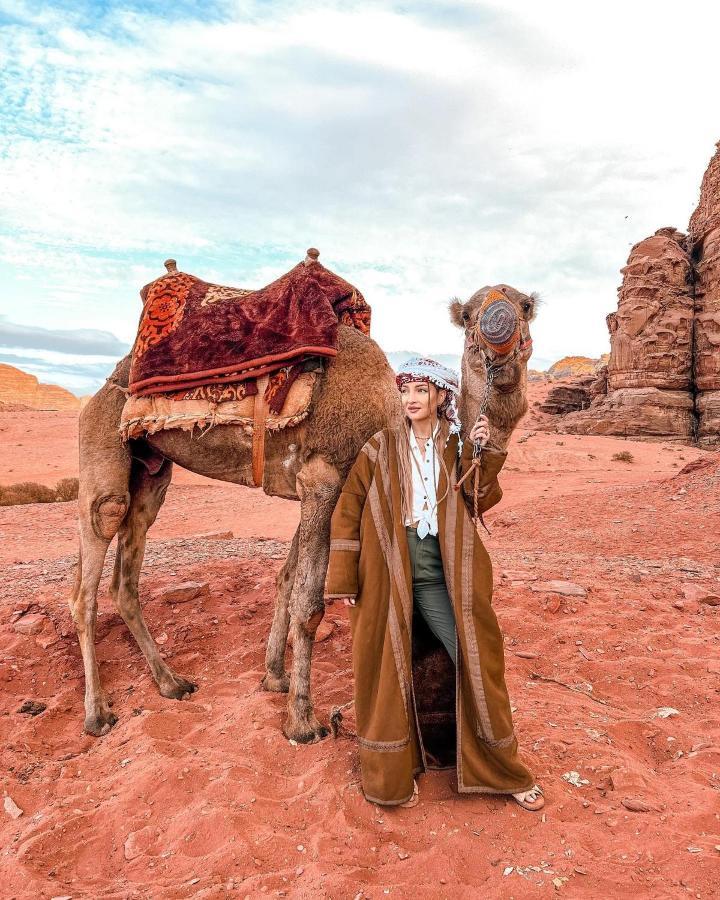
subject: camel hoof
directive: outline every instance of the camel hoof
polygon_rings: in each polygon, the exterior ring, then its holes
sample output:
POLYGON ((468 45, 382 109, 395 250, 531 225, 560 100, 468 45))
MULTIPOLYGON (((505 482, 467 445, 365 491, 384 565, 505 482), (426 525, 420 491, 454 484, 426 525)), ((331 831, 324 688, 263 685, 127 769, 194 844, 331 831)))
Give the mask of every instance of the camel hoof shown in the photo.
POLYGON ((300 744, 307 744, 319 742, 330 734, 330 729, 318 723, 313 726, 305 725, 292 728, 286 723, 283 727, 283 732, 286 738, 300 744))
POLYGON ((86 716, 84 724, 84 730, 87 734, 98 737, 106 735, 116 723, 118 719, 116 715, 108 710, 86 716))
POLYGON ((261 682, 261 686, 263 690, 271 692, 288 693, 289 691, 289 675, 286 673, 279 677, 267 672, 261 682))
POLYGON ((186 696, 190 695, 198 689, 198 685, 190 680, 178 675, 173 675, 170 680, 158 686, 160 693, 164 698, 182 700, 186 696))

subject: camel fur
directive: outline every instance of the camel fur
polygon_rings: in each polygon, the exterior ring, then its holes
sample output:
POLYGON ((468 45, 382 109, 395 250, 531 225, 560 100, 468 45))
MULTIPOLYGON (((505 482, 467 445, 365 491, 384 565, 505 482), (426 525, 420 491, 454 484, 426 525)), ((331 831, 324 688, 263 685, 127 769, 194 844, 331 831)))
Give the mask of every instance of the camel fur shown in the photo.
MULTIPOLYGON (((101 684, 95 649, 98 588, 108 547, 117 535, 117 551, 109 593, 145 657, 162 696, 179 700, 197 690, 197 683, 173 671, 163 659, 145 623, 139 600, 139 581, 148 530, 154 522, 171 481, 173 464, 217 480, 252 486, 252 439, 239 426, 223 425, 209 430, 200 440, 181 430, 158 432, 139 441, 123 442, 118 431, 131 362, 127 356, 81 412, 79 432, 80 470, 79 509, 80 549, 76 583, 69 603, 79 638, 85 674, 85 732, 98 736, 108 733, 117 720, 101 684)), ((398 423, 402 412, 394 374, 382 351, 372 339, 352 327, 338 327, 338 353, 317 381, 309 416, 297 426, 266 434, 264 491, 271 495, 301 501, 300 522, 277 580, 276 606, 266 650, 264 690, 288 693, 287 715, 282 729, 287 738, 303 743, 321 740, 329 731, 315 716, 310 691, 311 657, 315 633, 324 615, 323 590, 328 561, 330 519, 343 482, 360 448, 375 432, 398 423), (292 636, 292 664, 289 674, 284 666, 289 632, 292 636)), ((488 410, 493 443, 503 448, 526 408, 527 357, 518 356, 493 383, 488 410)), ((484 388, 484 360, 468 336, 463 357, 460 411, 465 433, 472 426, 484 388)), ((472 336, 475 314, 488 288, 484 288, 464 303, 453 301, 451 319, 472 336)), ((524 337, 535 306, 532 298, 504 285, 499 285, 520 315, 524 337)))

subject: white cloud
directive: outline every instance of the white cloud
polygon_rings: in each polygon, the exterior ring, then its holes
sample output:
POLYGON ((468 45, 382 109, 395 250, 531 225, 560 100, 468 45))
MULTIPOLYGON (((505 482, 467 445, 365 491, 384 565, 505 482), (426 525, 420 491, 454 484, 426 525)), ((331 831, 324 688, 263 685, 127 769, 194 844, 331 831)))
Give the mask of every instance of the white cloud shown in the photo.
POLYGON ((59 7, 31 8, 16 3, 0 44, 6 62, 0 80, 2 192, 0 196, 0 262, 6 273, 0 309, 14 321, 54 328, 95 328, 131 341, 140 309, 137 291, 160 273, 165 256, 177 256, 180 266, 208 279, 254 287, 268 282, 301 258, 307 245, 320 246, 322 261, 357 284, 373 306, 375 336, 386 348, 454 353, 460 338, 444 313, 448 297, 501 281, 541 293, 546 301, 534 331, 537 354, 551 359, 570 353, 596 355, 608 349, 604 315, 614 307, 619 274, 632 244, 663 225, 685 226, 715 139, 715 43, 719 13, 706 5, 633 4, 610 2, 597 10, 571 3, 467 2, 450 3, 314 3, 234 4, 206 22, 191 20, 181 8, 165 15, 116 7, 95 23, 59 7))

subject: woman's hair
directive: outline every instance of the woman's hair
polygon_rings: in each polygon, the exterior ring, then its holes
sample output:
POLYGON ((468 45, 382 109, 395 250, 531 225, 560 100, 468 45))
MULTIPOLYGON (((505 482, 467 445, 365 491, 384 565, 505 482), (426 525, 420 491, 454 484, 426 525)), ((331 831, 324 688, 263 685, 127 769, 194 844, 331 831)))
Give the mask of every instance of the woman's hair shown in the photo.
MULTIPOLYGON (((398 467, 402 504, 403 521, 412 521, 413 490, 412 471, 413 464, 411 459, 410 436, 411 423, 408 417, 404 416, 402 421, 396 430, 396 435, 398 451, 398 467)), ((437 433, 434 440, 436 456, 446 477, 447 488, 444 495, 437 500, 437 507, 447 497, 450 487, 450 476, 444 458, 444 450, 450 433, 450 424, 446 418, 440 418, 437 433)))

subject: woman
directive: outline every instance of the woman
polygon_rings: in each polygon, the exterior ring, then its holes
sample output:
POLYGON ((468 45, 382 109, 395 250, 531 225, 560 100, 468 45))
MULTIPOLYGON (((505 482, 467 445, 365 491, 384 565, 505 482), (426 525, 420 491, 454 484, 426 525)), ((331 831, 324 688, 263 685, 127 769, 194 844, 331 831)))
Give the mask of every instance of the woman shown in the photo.
POLYGON ((481 416, 472 428, 460 454, 455 398, 459 389, 457 374, 431 359, 409 359, 397 376, 404 416, 399 428, 380 431, 365 444, 350 472, 332 518, 330 559, 325 598, 344 600, 350 605, 356 714, 364 795, 370 801, 384 805, 416 805, 419 790, 413 776, 429 767, 418 710, 430 679, 413 679, 413 614, 421 616, 455 665, 456 768, 459 792, 510 793, 524 809, 539 810, 544 804, 542 793, 519 756, 505 681, 502 634, 491 606, 492 566, 472 520, 474 478, 465 479, 459 493, 455 485, 472 464, 474 440, 482 445, 478 507, 484 513, 503 496, 496 477, 507 455, 489 444, 488 418, 481 416))

